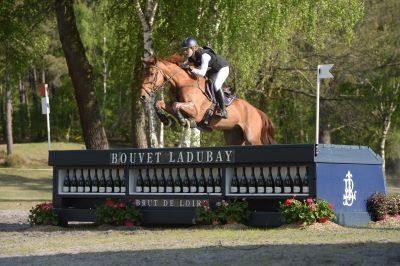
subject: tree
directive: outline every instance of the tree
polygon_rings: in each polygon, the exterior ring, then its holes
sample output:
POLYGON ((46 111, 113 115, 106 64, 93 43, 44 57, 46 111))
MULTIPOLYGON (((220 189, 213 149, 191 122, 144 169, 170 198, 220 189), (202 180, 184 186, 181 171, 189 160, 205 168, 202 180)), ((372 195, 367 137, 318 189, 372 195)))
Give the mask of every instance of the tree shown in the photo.
POLYGON ((108 149, 108 142, 103 125, 96 98, 96 92, 93 77, 93 71, 91 66, 86 57, 85 52, 76 24, 73 6, 73 1, 61 0, 56 0, 55 4, 59 34, 69 71, 75 90, 75 95, 79 110, 80 118, 85 144, 88 149, 108 149))

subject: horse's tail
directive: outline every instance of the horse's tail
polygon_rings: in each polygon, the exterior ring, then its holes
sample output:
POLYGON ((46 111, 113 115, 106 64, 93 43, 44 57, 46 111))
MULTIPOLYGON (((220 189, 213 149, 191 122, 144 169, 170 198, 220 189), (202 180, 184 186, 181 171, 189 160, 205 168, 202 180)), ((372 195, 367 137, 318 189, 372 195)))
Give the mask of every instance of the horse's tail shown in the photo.
POLYGON ((275 138, 275 128, 271 119, 262 111, 258 109, 257 110, 262 120, 261 140, 263 144, 274 144, 276 143, 275 138))

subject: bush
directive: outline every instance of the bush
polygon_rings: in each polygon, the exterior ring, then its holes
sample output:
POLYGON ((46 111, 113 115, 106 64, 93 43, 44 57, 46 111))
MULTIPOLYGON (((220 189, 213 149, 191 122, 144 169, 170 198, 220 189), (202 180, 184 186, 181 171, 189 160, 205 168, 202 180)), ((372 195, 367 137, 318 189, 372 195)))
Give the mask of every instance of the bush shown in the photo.
POLYGON ((367 203, 367 209, 371 216, 372 220, 376 221, 378 220, 382 220, 389 216, 395 216, 400 215, 400 194, 393 194, 387 195, 382 192, 377 192, 368 198, 367 203))
POLYGON ((336 216, 333 210, 333 205, 325 200, 321 199, 313 200, 315 199, 308 198, 308 199, 301 201, 294 199, 286 199, 284 203, 280 202, 279 204, 283 222, 288 223, 293 223, 300 222, 304 224, 309 225, 318 222, 322 223, 331 220, 335 220, 336 216))
POLYGON ((31 225, 57 225, 58 223, 58 219, 52 203, 51 202, 49 203, 45 203, 39 204, 34 207, 30 210, 29 221, 31 225))
POLYGON ((130 227, 141 224, 142 220, 142 216, 133 203, 126 204, 121 201, 115 201, 111 199, 107 199, 105 204, 100 206, 96 210, 96 219, 98 224, 103 224, 116 225, 120 226, 122 225, 130 227))
POLYGON ((245 223, 248 219, 249 214, 247 201, 243 200, 236 200, 229 202, 224 200, 216 203, 216 209, 214 210, 210 208, 207 202, 203 203, 201 207, 196 208, 195 212, 196 214, 196 220, 195 218, 197 224, 208 224, 245 223))

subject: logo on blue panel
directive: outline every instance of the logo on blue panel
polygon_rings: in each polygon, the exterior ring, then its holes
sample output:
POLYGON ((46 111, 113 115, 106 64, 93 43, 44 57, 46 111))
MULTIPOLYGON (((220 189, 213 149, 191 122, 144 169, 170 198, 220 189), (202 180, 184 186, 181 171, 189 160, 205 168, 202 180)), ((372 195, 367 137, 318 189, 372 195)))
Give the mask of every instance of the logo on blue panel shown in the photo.
POLYGON ((343 205, 346 206, 352 206, 354 200, 355 201, 356 199, 356 195, 357 191, 353 191, 354 185, 354 183, 352 179, 352 175, 350 171, 348 171, 346 175, 346 178, 342 180, 345 182, 345 193, 343 196, 343 205))

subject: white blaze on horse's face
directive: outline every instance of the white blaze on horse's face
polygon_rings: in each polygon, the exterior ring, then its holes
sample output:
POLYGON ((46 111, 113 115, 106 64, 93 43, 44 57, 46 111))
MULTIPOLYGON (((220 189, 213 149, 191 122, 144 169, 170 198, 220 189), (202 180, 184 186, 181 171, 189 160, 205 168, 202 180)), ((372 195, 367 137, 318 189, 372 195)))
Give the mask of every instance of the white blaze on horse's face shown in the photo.
POLYGON ((154 96, 155 92, 163 85, 164 77, 161 71, 155 62, 150 62, 146 64, 146 65, 144 73, 144 77, 143 82, 141 88, 140 98, 142 101, 146 101, 150 98, 154 96))

